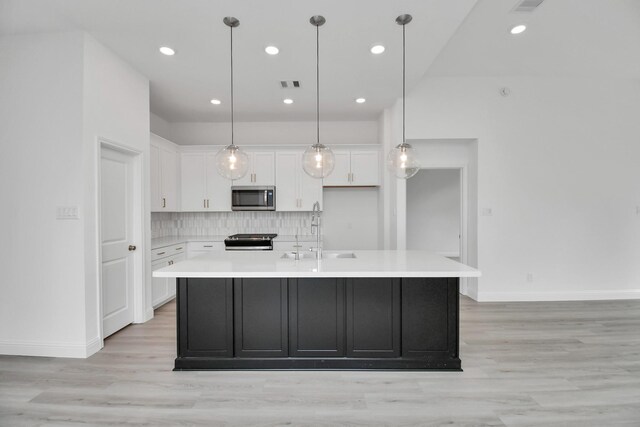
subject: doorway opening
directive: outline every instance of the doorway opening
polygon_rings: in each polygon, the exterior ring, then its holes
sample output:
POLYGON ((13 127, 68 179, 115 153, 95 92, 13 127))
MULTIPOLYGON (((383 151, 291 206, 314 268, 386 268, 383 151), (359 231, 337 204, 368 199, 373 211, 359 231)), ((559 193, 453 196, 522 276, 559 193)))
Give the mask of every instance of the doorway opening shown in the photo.
MULTIPOLYGON (((478 267, 478 177, 478 139, 413 139, 409 141, 415 148, 422 166, 417 175, 408 180, 400 180, 396 188, 397 205, 397 248, 416 248, 415 235, 420 229, 424 221, 428 228, 427 242, 422 243, 421 249, 437 252, 455 259, 462 263, 474 267, 478 267), (442 206, 427 207, 423 215, 419 215, 420 210, 415 208, 425 201, 424 189, 429 199, 443 204, 442 206), (443 228, 439 234, 433 221, 440 221, 443 228), (448 218, 444 218, 444 202, 447 203, 448 218), (457 244, 455 231, 457 223, 459 228, 457 244), (424 218, 427 213, 431 218, 424 218)), ((461 278, 460 283, 460 293, 477 300, 478 290, 478 278, 461 278)))
POLYGON ((462 169, 442 169, 422 169, 417 175, 407 182, 407 229, 412 231, 407 236, 407 249, 423 250, 434 252, 457 261, 461 261, 462 245, 461 227, 463 220, 462 169))

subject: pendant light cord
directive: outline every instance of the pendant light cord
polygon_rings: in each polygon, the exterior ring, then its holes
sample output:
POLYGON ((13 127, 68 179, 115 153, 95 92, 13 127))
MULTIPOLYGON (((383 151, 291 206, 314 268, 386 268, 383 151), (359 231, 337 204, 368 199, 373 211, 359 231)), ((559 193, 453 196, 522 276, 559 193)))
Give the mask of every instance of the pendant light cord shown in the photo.
POLYGON ((317 143, 320 144, 319 127, 319 27, 320 26, 316 25, 316 87, 317 91, 316 92, 316 108, 317 130, 317 143))
POLYGON ((402 128, 402 140, 403 144, 406 143, 405 134, 405 81, 406 77, 405 66, 405 49, 406 51, 405 44, 405 30, 406 24, 402 24, 403 34, 403 66, 402 64, 403 79, 402 83, 403 89, 403 96, 402 115, 403 119, 402 128))
POLYGON ((231 33, 230 41, 230 45, 231 49, 230 54, 230 68, 231 74, 230 78, 231 86, 231 145, 234 146, 234 84, 233 61, 233 28, 234 27, 230 26, 230 35, 231 33))

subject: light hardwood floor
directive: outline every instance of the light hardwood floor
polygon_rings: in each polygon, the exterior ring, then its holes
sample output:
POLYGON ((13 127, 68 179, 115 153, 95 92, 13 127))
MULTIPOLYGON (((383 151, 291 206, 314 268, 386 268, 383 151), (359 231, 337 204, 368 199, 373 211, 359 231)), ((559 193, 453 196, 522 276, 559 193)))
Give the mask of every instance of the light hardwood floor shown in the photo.
POLYGON ((341 425, 371 426, 386 425, 502 425, 640 426, 640 301, 525 303, 477 303, 463 297, 461 307, 461 354, 464 372, 375 372, 367 371, 335 372, 171 372, 175 350, 175 306, 172 302, 156 312, 156 317, 147 324, 130 326, 108 339, 103 350, 87 360, 0 356, 0 426, 121 425, 299 425, 318 426, 341 425))

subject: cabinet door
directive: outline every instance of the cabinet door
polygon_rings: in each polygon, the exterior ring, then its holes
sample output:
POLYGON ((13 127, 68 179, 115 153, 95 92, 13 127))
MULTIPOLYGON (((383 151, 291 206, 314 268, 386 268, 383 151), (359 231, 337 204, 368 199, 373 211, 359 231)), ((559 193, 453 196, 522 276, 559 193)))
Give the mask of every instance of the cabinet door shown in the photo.
MULTIPOLYGON (((152 277, 152 306, 155 308, 168 298, 169 292, 168 281, 174 279, 152 277)), ((152 272, 168 265, 167 258, 160 260, 156 261, 151 264, 151 268, 152 272)))
POLYGON ((206 156, 206 166, 207 210, 212 211, 231 211, 231 181, 225 178, 218 173, 215 160, 215 153, 208 153, 206 156))
POLYGON ((402 356, 412 358, 429 358, 458 357, 458 320, 455 314, 458 310, 459 298, 457 278, 403 278, 401 287, 402 301, 402 356), (420 329, 414 326, 421 325, 420 329))
POLYGON ((161 198, 162 210, 167 211, 176 211, 178 206, 178 168, 177 153, 164 149, 160 149, 160 168, 161 198))
POLYGON ((279 278, 247 278, 234 280, 234 317, 235 357, 288 357, 288 343, 287 280, 279 278))
POLYGON ((275 152, 255 152, 252 157, 253 181, 253 185, 268 186, 275 185, 275 152))
POLYGON ((290 340, 290 357, 341 357, 345 356, 344 337, 345 328, 344 324, 345 310, 344 279, 336 278, 299 278, 289 280, 290 340))
POLYGON ((347 357, 400 357, 400 325, 401 321, 400 306, 400 279, 394 278, 356 278, 347 280, 346 289, 346 311, 347 357))
POLYGON ((276 158, 276 163, 277 167, 276 174, 276 211, 295 211, 300 210, 300 203, 298 195, 297 176, 297 165, 301 160, 301 154, 294 152, 278 152, 276 158))
MULTIPOLYGON (((176 295, 176 279, 171 278, 167 278, 167 295, 168 299, 173 299, 176 295)), ((185 252, 184 252, 180 254, 170 258, 170 259, 174 264, 178 262, 183 261, 187 259, 186 254, 185 252)))
POLYGON ((346 186, 350 185, 350 155, 349 151, 334 151, 335 159, 335 167, 331 174, 323 180, 323 186, 346 186))
POLYGON ((375 186, 380 185, 379 168, 380 168, 379 159, 379 152, 375 150, 363 150, 361 151, 351 151, 351 185, 358 186, 375 186))
POLYGON ((161 169, 160 160, 160 149, 154 145, 150 145, 150 182, 151 204, 151 212, 162 211, 161 181, 160 176, 161 176, 160 167, 161 169))
POLYGON ((205 153, 183 153, 181 156, 181 177, 182 211, 206 211, 206 176, 205 153))
POLYGON ((311 211, 316 200, 320 203, 321 209, 323 204, 322 193, 323 180, 311 177, 304 170, 301 165, 301 155, 298 164, 298 179, 299 195, 298 197, 300 201, 298 210, 305 211, 311 211))
POLYGON ((188 279, 179 279, 178 295, 180 308, 178 322, 178 351, 180 357, 233 357, 233 290, 232 279, 216 278, 190 278, 188 279))
POLYGON ((232 185, 235 186, 249 186, 254 185, 253 178, 254 152, 247 152, 249 164, 248 171, 245 176, 237 180, 233 180, 232 185))

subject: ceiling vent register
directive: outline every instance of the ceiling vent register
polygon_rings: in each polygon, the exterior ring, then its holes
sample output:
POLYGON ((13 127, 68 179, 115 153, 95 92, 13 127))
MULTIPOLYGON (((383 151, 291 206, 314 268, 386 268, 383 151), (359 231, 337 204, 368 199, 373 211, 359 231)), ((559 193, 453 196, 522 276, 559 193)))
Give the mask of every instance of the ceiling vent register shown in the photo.
POLYGON ((517 12, 525 12, 530 13, 537 9, 543 2, 545 0, 523 0, 519 2, 518 2, 512 11, 517 12))
POLYGON ((300 82, 296 80, 284 80, 280 81, 280 84, 283 89, 292 88, 300 88, 300 82))

